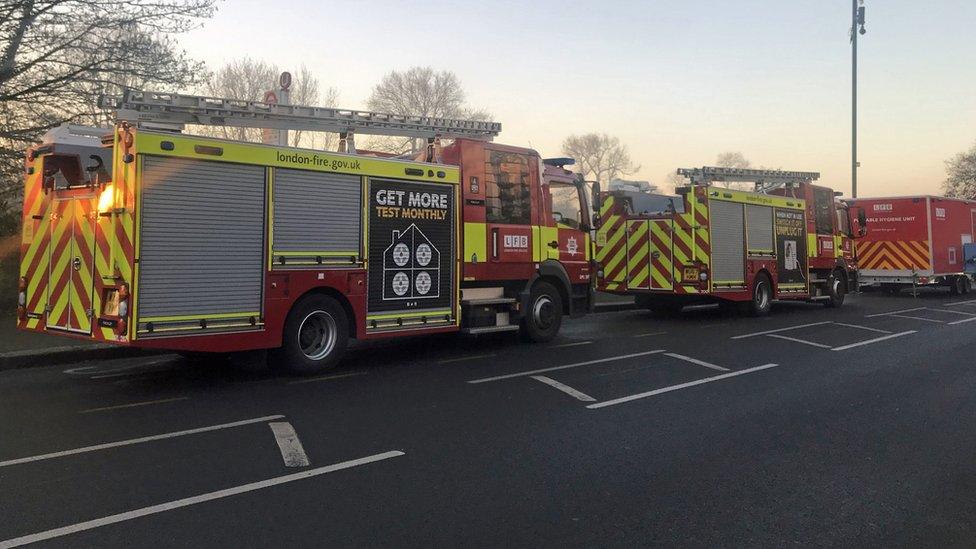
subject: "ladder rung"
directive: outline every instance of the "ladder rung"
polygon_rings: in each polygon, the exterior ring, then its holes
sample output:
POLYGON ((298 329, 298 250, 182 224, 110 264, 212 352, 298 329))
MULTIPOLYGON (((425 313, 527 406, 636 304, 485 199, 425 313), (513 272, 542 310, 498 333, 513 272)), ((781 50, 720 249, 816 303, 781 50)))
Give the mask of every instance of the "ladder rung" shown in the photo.
POLYGON ((164 122, 186 124, 237 126, 286 130, 303 130, 341 133, 345 132, 423 138, 469 138, 490 140, 501 131, 501 124, 496 122, 400 115, 365 111, 295 105, 276 105, 261 102, 178 94, 126 90, 122 96, 103 95, 99 99, 99 106, 116 111, 116 118, 133 122, 164 122))

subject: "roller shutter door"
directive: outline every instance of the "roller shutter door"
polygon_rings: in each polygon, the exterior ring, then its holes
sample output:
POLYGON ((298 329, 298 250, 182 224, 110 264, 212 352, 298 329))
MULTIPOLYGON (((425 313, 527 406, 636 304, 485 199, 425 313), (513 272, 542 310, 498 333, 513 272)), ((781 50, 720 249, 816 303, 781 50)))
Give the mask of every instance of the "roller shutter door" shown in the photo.
POLYGON ((139 321, 144 322, 161 317, 183 317, 206 318, 213 315, 252 314, 261 311, 263 272, 265 198, 265 172, 263 167, 164 157, 145 156, 143 160, 143 183, 140 215, 141 231, 137 304, 139 321))
POLYGON ((357 176, 286 169, 275 169, 273 198, 274 206, 273 252, 351 252, 358 256, 360 250, 362 193, 361 178, 357 176))
POLYGON ((716 283, 731 282, 743 282, 745 266, 744 261, 744 244, 743 205, 724 201, 712 200, 710 204, 711 241, 713 279, 716 283))
POLYGON ((773 219, 773 212, 772 207, 766 206, 750 205, 746 205, 746 221, 748 244, 748 251, 753 252, 767 254, 771 254, 774 252, 773 219))

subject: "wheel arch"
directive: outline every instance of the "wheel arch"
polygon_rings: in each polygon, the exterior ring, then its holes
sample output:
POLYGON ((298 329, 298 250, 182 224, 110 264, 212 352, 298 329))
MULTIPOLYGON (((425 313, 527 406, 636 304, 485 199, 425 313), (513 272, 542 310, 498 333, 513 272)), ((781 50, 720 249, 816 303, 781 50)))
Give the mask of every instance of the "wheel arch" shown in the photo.
POLYGON ((347 320, 349 337, 355 339, 357 336, 357 325, 355 312, 346 296, 336 289, 330 286, 319 286, 308 290, 294 300, 291 304, 285 317, 286 320, 298 304, 308 297, 314 295, 323 295, 332 298, 338 302, 347 316, 347 320))
POLYGON ((564 266, 560 262, 550 259, 540 263, 538 269, 528 281, 520 294, 520 300, 524 309, 529 306, 529 297, 532 286, 539 280, 543 280, 553 284, 559 293, 562 304, 562 313, 565 315, 572 315, 571 285, 568 274, 564 266))

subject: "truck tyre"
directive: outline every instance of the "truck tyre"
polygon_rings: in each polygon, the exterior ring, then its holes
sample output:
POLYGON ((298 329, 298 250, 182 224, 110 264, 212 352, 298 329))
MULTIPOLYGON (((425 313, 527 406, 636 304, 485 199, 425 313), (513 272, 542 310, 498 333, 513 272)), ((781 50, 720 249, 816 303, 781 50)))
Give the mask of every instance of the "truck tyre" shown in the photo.
POLYGON ((563 310, 560 295, 553 285, 544 281, 538 281, 531 287, 528 310, 526 310, 521 326, 521 332, 524 339, 534 342, 543 342, 551 340, 558 332, 560 328, 563 310))
POLYGON ((953 295, 963 295, 966 291, 966 283, 967 279, 963 276, 957 276, 953 278, 950 288, 950 293, 953 295))
POLYGON ((771 308, 771 304, 773 295, 772 284, 768 276, 761 273, 755 277, 752 290, 752 297, 748 305, 748 312, 750 316, 758 317, 767 315, 771 308))
POLYGON ((284 327, 282 345, 271 354, 270 364, 275 367, 295 375, 308 375, 334 368, 339 362, 346 349, 348 341, 348 322, 346 313, 340 304, 333 298, 323 295, 309 295, 294 305, 288 316, 284 327))
POLYGON ((826 291, 828 298, 825 302, 826 307, 837 308, 842 306, 844 302, 846 294, 846 282, 844 276, 835 270, 828 277, 826 283, 826 291))
POLYGON ((971 292, 973 288, 972 285, 973 284, 972 280, 968 277, 963 277, 965 282, 965 286, 964 293, 967 294, 971 292))

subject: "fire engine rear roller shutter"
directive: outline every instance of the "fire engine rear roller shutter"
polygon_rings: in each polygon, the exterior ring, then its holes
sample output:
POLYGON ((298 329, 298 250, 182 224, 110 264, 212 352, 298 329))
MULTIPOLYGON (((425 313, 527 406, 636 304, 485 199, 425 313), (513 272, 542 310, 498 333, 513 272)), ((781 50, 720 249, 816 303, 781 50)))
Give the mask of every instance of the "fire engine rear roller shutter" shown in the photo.
POLYGON ((275 169, 273 199, 274 205, 273 255, 286 252, 350 252, 359 256, 361 232, 361 209, 362 199, 361 180, 358 176, 287 169, 275 169))
POLYGON ((743 205, 735 203, 716 200, 711 200, 710 206, 711 242, 713 279, 716 283, 729 282, 744 282, 744 244, 743 205))
POLYGON ((772 207, 755 205, 745 205, 748 249, 751 252, 773 253, 774 249, 773 222, 773 214, 772 207))
POLYGON ((265 202, 265 172, 263 167, 176 158, 145 156, 143 163, 138 295, 137 302, 139 320, 167 317, 205 318, 209 316, 260 312, 262 297, 265 202))

